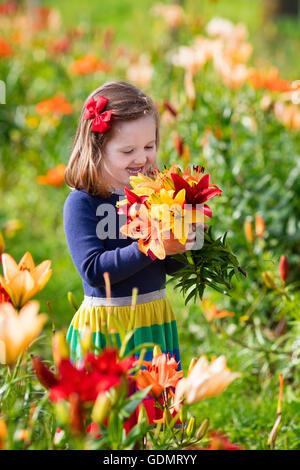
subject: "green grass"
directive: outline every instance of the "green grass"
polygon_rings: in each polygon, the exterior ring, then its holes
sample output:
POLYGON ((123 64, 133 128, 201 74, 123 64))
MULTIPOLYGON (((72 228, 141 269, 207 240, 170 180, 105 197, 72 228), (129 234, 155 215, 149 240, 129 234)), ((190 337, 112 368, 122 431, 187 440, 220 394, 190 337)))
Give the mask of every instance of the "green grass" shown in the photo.
MULTIPOLYGON (((204 319, 199 302, 185 308, 181 295, 168 285, 169 296, 177 318, 183 370, 187 371, 191 358, 205 354, 210 358, 224 354, 232 371, 241 371, 242 377, 229 386, 221 396, 202 401, 194 408, 199 422, 206 417, 210 418, 211 428, 227 433, 232 441, 242 444, 246 449, 265 449, 268 436, 275 421, 278 392, 278 376, 281 371, 285 378, 282 424, 276 444, 277 449, 300 449, 300 401, 298 392, 299 372, 296 368, 298 325, 294 322, 296 305, 289 306, 288 328, 289 336, 282 347, 295 351, 292 365, 284 354, 266 354, 264 350, 274 346, 260 332, 275 325, 283 307, 269 295, 258 306, 248 323, 240 323, 238 319, 254 302, 262 288, 261 271, 273 268, 284 250, 294 262, 294 280, 299 274, 299 220, 297 175, 300 147, 298 133, 286 131, 271 115, 263 114, 259 107, 259 99, 251 88, 236 95, 228 91, 209 68, 196 80, 197 106, 195 111, 181 109, 177 131, 182 134, 191 150, 191 163, 204 163, 225 190, 222 204, 212 205, 216 219, 222 228, 228 228, 233 251, 238 253, 249 272, 248 279, 235 286, 232 299, 216 297, 217 306, 234 310, 237 317, 217 321, 215 329, 204 319), (248 249, 241 226, 247 214, 252 215, 261 210, 266 216, 268 236, 266 251, 248 249), (219 142, 213 140, 206 155, 200 144, 206 125, 222 127, 223 139, 219 142), (252 134, 240 122, 248 114, 258 123, 258 133, 252 134), (229 109, 235 113, 235 120, 227 119, 224 112, 229 109), (236 112, 241 105, 247 109, 236 112)), ((35 177, 60 162, 67 163, 81 100, 107 76, 70 77, 64 67, 64 60, 32 61, 31 54, 26 65, 17 57, 9 74, 8 89, 16 92, 11 110, 1 122, 7 128, 7 144, 0 148, 1 195, 4 201, 0 208, 0 229, 8 219, 20 219, 24 227, 11 238, 6 237, 6 250, 18 261, 27 249, 33 254, 36 264, 45 259, 52 259, 53 275, 43 291, 36 297, 41 303, 40 311, 48 313, 47 301, 51 302, 57 329, 68 327, 74 313, 67 300, 67 291, 72 291, 80 302, 83 297, 82 283, 69 255, 62 224, 62 210, 69 188, 52 188, 35 184, 35 177), (77 105, 74 116, 62 118, 58 129, 50 129, 41 136, 37 130, 28 130, 22 120, 26 114, 34 114, 34 103, 59 91, 64 91, 77 105)), ((156 2, 148 0, 117 0, 91 1, 85 6, 79 0, 67 1, 49 0, 43 4, 58 7, 62 15, 62 23, 71 26, 92 26, 99 35, 99 43, 86 37, 73 45, 76 57, 87 52, 102 54, 101 41, 104 30, 109 27, 115 31, 115 44, 140 52, 149 52, 155 66, 155 75, 149 94, 160 103, 166 98, 181 97, 183 73, 168 66, 164 53, 190 42, 195 34, 184 28, 177 37, 167 34, 162 20, 154 20, 148 11, 156 2)), ((201 26, 214 16, 245 22, 249 29, 249 39, 254 48, 252 64, 259 65, 271 64, 277 66, 283 79, 296 79, 300 77, 300 64, 298 57, 300 30, 298 20, 284 19, 265 25, 262 21, 262 0, 221 0, 217 2, 185 0, 185 8, 190 18, 198 18, 201 26)), ((170 129, 163 127, 160 161, 167 164, 178 162, 173 146, 170 129)), ((50 317, 44 332, 46 336, 37 342, 37 349, 43 357, 50 358, 50 317)), ((114 72, 114 78, 125 79, 124 72, 114 72)), ((200 25, 197 35, 203 32, 200 25)), ((73 60, 71 55, 65 62, 73 60)))
MULTIPOLYGON (((240 443, 247 449, 257 450, 268 449, 267 440, 276 418, 276 413, 279 388, 279 372, 284 372, 285 362, 285 356, 280 356, 281 364, 276 353, 267 358, 264 353, 251 349, 258 344, 252 344, 252 336, 247 332, 234 335, 236 324, 230 317, 222 320, 216 320, 217 330, 213 331, 214 326, 207 322, 204 316, 199 302, 190 306, 185 306, 180 293, 174 290, 169 286, 168 291, 176 316, 178 327, 182 366, 186 373, 191 358, 205 355, 210 359, 214 356, 226 355, 227 365, 232 371, 241 371, 242 377, 230 384, 226 391, 216 397, 204 400, 192 408, 199 425, 207 416, 210 420, 210 429, 225 431, 233 442, 240 443), (237 338, 251 347, 246 348, 235 342, 237 338)), ((286 380, 284 388, 284 403, 282 413, 282 426, 278 434, 276 449, 300 449, 300 399, 295 396, 296 390, 291 380, 286 380)))

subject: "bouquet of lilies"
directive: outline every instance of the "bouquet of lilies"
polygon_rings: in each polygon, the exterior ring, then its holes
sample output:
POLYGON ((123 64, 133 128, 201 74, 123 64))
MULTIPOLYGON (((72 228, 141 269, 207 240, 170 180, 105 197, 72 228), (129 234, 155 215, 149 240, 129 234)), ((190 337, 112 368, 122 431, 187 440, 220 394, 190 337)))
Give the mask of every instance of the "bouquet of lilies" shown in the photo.
POLYGON ((186 303, 192 298, 196 298, 198 293, 201 299, 206 285, 228 295, 227 289, 231 289, 230 280, 234 274, 245 273, 239 266, 237 259, 226 242, 226 234, 214 241, 211 228, 206 223, 208 218, 212 218, 212 211, 206 202, 215 196, 221 195, 222 190, 215 185, 210 184, 210 174, 204 174, 205 168, 201 166, 188 167, 183 171, 176 165, 161 172, 155 168, 149 177, 141 173, 130 177, 131 189, 125 188, 126 199, 117 203, 118 213, 127 215, 127 223, 120 228, 122 235, 138 240, 139 249, 148 256, 154 259, 165 259, 166 255, 164 244, 164 240, 172 238, 177 239, 179 243, 185 245, 191 232, 191 226, 197 227, 196 240, 189 251, 172 256, 182 263, 182 268, 171 275, 179 281, 175 287, 180 287, 184 295, 188 292, 186 303))

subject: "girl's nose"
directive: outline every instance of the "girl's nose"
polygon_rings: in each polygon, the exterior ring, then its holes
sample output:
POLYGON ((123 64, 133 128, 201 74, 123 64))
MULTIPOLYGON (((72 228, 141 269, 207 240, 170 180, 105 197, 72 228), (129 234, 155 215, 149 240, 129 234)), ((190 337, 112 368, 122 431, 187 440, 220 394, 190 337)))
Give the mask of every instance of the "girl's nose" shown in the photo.
POLYGON ((147 157, 145 154, 144 156, 140 156, 140 158, 136 158, 134 161, 134 165, 135 163, 138 167, 139 165, 142 166, 146 163, 147 159, 147 157))

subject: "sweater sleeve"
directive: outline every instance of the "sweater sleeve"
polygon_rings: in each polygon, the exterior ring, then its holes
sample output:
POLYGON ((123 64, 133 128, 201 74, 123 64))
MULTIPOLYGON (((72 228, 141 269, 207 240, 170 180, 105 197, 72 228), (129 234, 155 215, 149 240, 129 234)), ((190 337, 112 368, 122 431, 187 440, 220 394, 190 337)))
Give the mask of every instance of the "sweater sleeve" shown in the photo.
POLYGON ((89 195, 81 191, 75 191, 68 195, 64 205, 63 214, 64 230, 71 257, 78 272, 84 281, 92 287, 97 287, 104 286, 103 272, 108 272, 110 277, 110 281, 112 285, 126 279, 153 262, 151 258, 147 256, 138 249, 138 242, 132 242, 130 245, 112 250, 105 250, 104 243, 97 235, 96 230, 97 223, 101 220, 97 217, 95 207, 89 195))
POLYGON ((166 274, 168 274, 169 275, 174 273, 180 269, 186 266, 185 264, 172 258, 172 256, 166 256, 165 261, 165 266, 166 274))

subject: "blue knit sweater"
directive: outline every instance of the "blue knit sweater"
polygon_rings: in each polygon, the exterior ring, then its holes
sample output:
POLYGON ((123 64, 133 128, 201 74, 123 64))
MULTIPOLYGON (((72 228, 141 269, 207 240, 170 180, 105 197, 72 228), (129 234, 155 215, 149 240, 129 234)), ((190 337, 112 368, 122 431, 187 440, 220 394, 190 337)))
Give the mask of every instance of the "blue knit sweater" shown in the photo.
POLYGON ((100 297, 106 297, 103 273, 108 272, 110 277, 111 287, 111 297, 120 297, 131 296, 133 287, 138 287, 138 294, 145 294, 162 288, 166 280, 166 274, 171 274, 184 265, 168 256, 163 260, 153 260, 139 250, 137 241, 130 238, 123 238, 118 229, 126 222, 117 213, 115 205, 117 201, 126 198, 115 193, 111 194, 108 199, 90 196, 86 191, 74 189, 67 197, 64 205, 63 218, 65 235, 72 259, 76 268, 82 279, 85 296, 100 297), (106 232, 108 227, 103 223, 108 220, 108 216, 110 223, 115 224, 116 237, 104 238, 100 232, 106 232), (109 204, 111 209, 108 214, 105 210, 105 204, 109 204))

